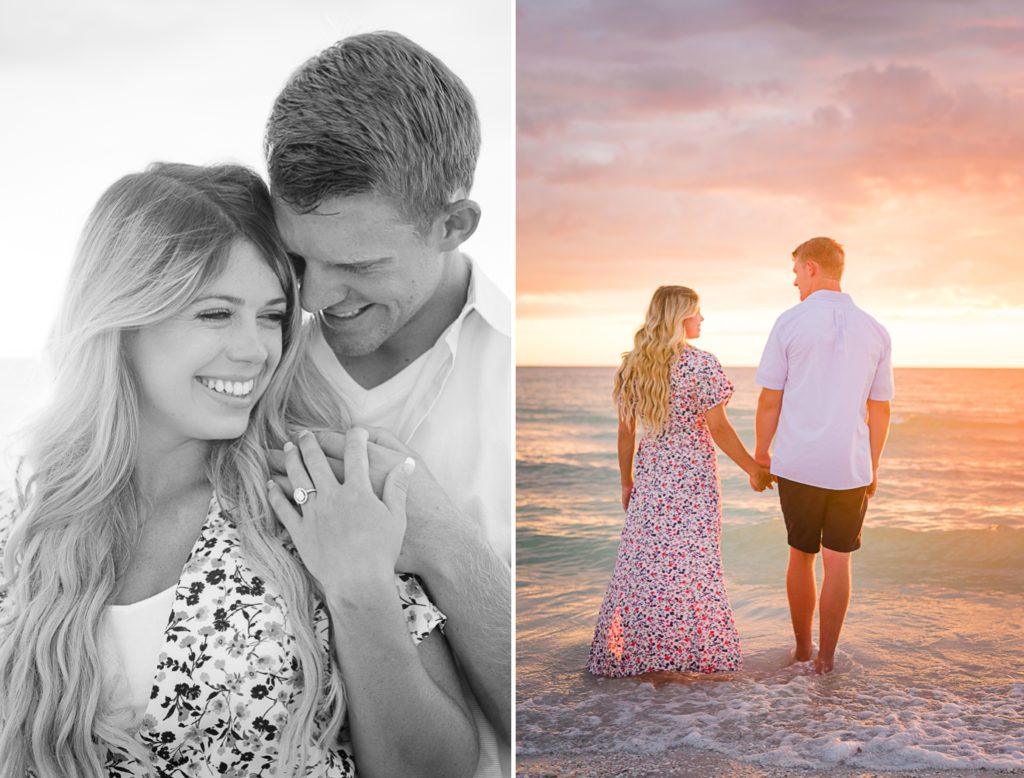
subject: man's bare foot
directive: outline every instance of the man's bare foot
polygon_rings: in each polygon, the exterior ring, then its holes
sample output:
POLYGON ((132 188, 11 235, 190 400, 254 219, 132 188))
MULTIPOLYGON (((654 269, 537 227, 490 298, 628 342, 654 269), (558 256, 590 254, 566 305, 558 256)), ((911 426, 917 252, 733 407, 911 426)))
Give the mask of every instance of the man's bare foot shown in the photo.
POLYGON ((824 657, 819 653, 814 662, 814 670, 816 674, 824 674, 831 673, 834 668, 834 656, 828 657, 824 657))
POLYGON ((791 653, 791 663, 804 662, 810 661, 812 658, 814 649, 814 645, 812 643, 810 646, 804 647, 798 645, 791 653))

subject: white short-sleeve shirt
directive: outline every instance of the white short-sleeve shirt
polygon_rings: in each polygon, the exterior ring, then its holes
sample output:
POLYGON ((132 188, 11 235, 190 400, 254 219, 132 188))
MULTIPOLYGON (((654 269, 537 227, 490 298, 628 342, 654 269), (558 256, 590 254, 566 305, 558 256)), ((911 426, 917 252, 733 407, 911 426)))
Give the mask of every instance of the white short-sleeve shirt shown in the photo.
POLYGON ((830 489, 851 489, 871 484, 872 476, 869 433, 866 421, 866 400, 891 400, 894 394, 890 336, 883 326, 856 305, 848 294, 820 289, 779 316, 769 336, 754 380, 762 387, 785 392, 772 454, 771 474, 805 484, 830 489))

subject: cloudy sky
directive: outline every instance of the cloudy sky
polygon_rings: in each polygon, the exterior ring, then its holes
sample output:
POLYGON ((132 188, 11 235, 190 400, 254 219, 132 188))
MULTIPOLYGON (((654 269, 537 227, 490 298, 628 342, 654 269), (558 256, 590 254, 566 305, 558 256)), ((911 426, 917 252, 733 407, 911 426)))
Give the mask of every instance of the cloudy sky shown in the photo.
POLYGON ((789 254, 803 239, 831 235, 847 247, 844 290, 890 328, 897 366, 1024 366, 1024 6, 1012 0, 889 0, 884 3, 806 0, 568 0, 520 0, 517 13, 517 246, 518 358, 519 364, 614 364, 629 347, 652 291, 664 282, 691 286, 701 294, 705 319, 702 345, 731 365, 755 365, 775 315, 797 302, 789 254))
POLYGON ((482 225, 466 246, 511 295, 514 283, 512 4, 471 0, 384 0, 375 3, 310 0, 282 3, 269 0, 151 0, 141 3, 130 0, 36 0, 30 3, 0 0, 0 96, 2 100, 0 218, 4 304, 0 306, 0 357, 38 357, 58 305, 81 225, 103 190, 121 176, 159 160, 205 164, 228 161, 245 163, 265 173, 261 143, 264 123, 275 97, 291 73, 306 59, 345 35, 382 29, 401 31, 439 56, 465 81, 477 100, 483 131, 483 146, 473 195, 484 207, 482 225))

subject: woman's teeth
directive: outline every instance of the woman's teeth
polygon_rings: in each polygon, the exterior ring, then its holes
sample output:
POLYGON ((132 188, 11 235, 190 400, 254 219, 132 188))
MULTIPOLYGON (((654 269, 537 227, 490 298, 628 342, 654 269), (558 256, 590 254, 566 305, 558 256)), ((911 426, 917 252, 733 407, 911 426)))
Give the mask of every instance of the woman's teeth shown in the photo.
POLYGON ((255 379, 251 379, 246 381, 226 381, 219 379, 215 379, 199 377, 199 381, 208 388, 219 393, 225 394, 237 397, 245 397, 252 393, 255 383, 255 379))

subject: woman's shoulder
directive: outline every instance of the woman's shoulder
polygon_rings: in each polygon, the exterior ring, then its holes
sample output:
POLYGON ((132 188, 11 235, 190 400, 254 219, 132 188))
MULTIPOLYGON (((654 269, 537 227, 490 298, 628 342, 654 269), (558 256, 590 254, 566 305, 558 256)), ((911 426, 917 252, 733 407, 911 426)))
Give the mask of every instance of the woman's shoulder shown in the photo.
POLYGON ((684 349, 680 355, 679 364, 684 365, 693 369, 709 368, 714 369, 721 369, 721 364, 717 357, 710 352, 690 346, 684 349))

